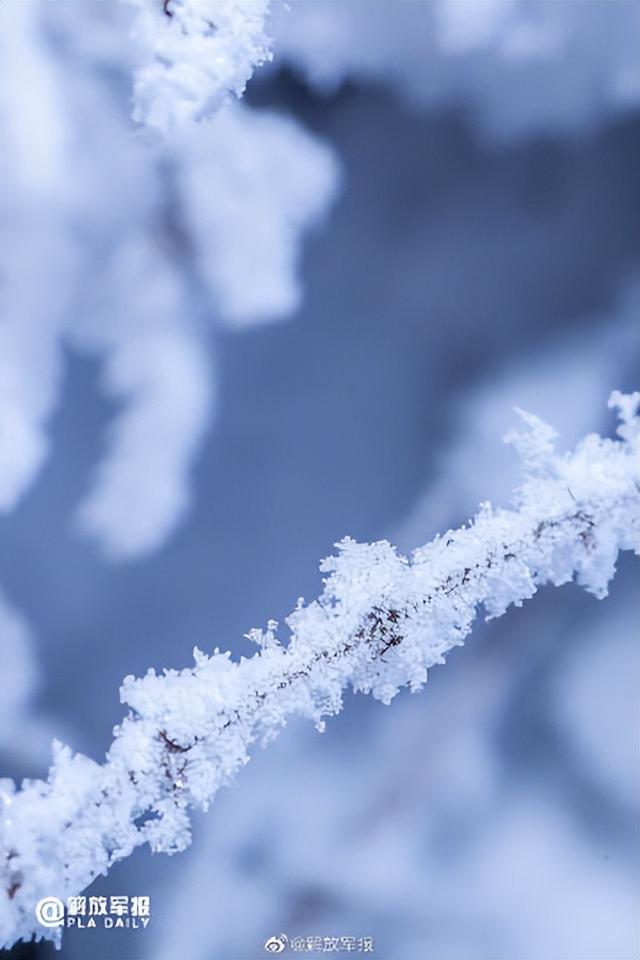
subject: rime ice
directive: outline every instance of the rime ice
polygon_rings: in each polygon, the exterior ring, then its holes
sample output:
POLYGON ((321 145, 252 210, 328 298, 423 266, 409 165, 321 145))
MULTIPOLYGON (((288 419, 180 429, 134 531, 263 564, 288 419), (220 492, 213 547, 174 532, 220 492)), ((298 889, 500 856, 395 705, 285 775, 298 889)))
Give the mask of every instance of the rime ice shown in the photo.
POLYGON ((154 0, 133 0, 140 9, 133 33, 145 62, 137 69, 134 91, 134 119, 163 133, 211 115, 230 98, 242 95, 255 67, 272 58, 264 26, 269 4, 267 0, 168 0, 163 4, 154 0))
POLYGON ((338 544, 338 554, 322 562, 325 589, 308 607, 300 603, 287 619, 289 642, 278 641, 275 621, 249 635, 260 648, 253 657, 236 662, 216 649, 210 657, 196 649, 192 668, 124 679, 120 699, 129 708, 102 766, 57 744, 48 781, 26 781, 18 792, 9 780, 0 785, 3 808, 0 929, 4 944, 43 934, 35 925, 34 905, 43 895, 73 896, 141 844, 172 854, 190 843, 189 807, 205 807, 249 759, 251 745, 274 738, 292 715, 306 716, 322 729, 325 717, 339 713, 345 690, 368 693, 388 704, 401 688, 421 689, 430 667, 443 661, 448 650, 462 643, 481 607, 490 618, 529 598, 545 583, 559 585, 574 579, 600 598, 605 595, 620 550, 638 549, 640 486, 637 478, 639 393, 626 397, 614 392, 610 401, 621 413, 617 440, 587 436, 570 455, 556 455, 551 445, 552 430, 536 418, 525 414, 523 430, 510 437, 525 462, 525 481, 515 494, 513 510, 494 510, 486 503, 469 526, 446 533, 404 559, 389 543, 360 544, 348 538, 338 544))

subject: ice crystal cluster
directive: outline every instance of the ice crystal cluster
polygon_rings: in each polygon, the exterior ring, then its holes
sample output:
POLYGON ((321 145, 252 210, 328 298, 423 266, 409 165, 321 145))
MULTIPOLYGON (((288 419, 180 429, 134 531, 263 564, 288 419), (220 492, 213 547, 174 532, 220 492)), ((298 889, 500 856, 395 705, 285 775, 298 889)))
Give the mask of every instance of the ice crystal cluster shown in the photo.
POLYGON ((231 97, 241 97, 255 68, 270 58, 269 42, 264 29, 269 5, 268 0, 187 0, 133 0, 140 9, 134 32, 145 63, 136 70, 134 93, 134 119, 164 133, 193 121, 201 120, 214 112, 231 97))
POLYGON ((169 854, 184 849, 190 841, 189 807, 205 807, 249 759, 251 745, 270 741, 295 714, 309 718, 322 730, 326 717, 339 713, 346 689, 369 694, 388 704, 403 687, 417 692, 426 681, 428 668, 443 662, 447 651, 463 642, 480 608, 491 618, 531 597, 544 584, 560 585, 575 580, 598 597, 605 596, 620 550, 638 549, 640 493, 637 471, 640 392, 628 397, 614 392, 610 402, 621 414, 616 440, 589 435, 568 455, 554 453, 552 429, 532 415, 523 414, 524 428, 506 438, 517 448, 525 469, 525 483, 515 492, 513 508, 495 510, 486 502, 470 524, 440 536, 405 559, 386 541, 363 545, 347 538, 338 544, 338 555, 323 561, 324 591, 308 606, 301 600, 287 619, 288 642, 279 641, 275 621, 247 635, 261 648, 254 656, 235 662, 217 649, 210 657, 196 649, 192 668, 124 679, 120 698, 128 709, 103 766, 58 744, 48 781, 26 781, 18 791, 12 781, 2 781, 0 930, 3 944, 40 935, 60 936, 37 926, 33 907, 42 896, 74 896, 141 844, 169 854))

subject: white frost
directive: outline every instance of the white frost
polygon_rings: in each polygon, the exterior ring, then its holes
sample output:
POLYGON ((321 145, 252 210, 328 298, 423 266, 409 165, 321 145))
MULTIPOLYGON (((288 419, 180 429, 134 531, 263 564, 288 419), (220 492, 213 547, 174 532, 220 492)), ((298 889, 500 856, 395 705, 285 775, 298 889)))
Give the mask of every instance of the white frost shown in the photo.
MULTIPOLYGON (((172 18, 163 14, 161 2, 143 2, 137 11, 156 74, 176 78, 157 58, 166 37, 176 70, 180 54, 189 57, 202 85, 200 107, 178 85, 157 94, 164 107, 182 115, 215 101, 220 109, 206 122, 153 142, 134 134, 128 95, 134 61, 128 39, 132 6, 125 4, 0 4, 0 128, 3 136, 2 283, 0 306, 0 512, 13 510, 38 477, 49 451, 49 424, 62 390, 66 346, 96 356, 103 365, 105 394, 119 404, 90 488, 79 509, 80 525, 110 557, 136 556, 160 547, 184 516, 189 505, 191 468, 216 407, 214 330, 220 326, 245 327, 287 317, 300 304, 299 259, 303 235, 319 223, 336 194, 338 168, 330 149, 290 119, 225 101, 240 93, 261 42, 258 35, 267 5, 260 2, 168 3, 172 18)), ((155 119, 160 107, 147 97, 146 104, 155 119)))
POLYGON ((11 781, 3 781, 0 790, 3 799, 0 934, 6 944, 41 933, 34 920, 34 905, 43 895, 73 896, 142 843, 169 854, 184 849, 190 840, 189 807, 207 807, 219 789, 248 761, 251 744, 271 740, 294 714, 310 718, 321 728, 325 717, 340 712, 345 689, 368 693, 388 704, 403 686, 418 691, 427 679, 427 671, 467 636, 480 607, 493 617, 529 598, 545 583, 560 585, 574 579, 600 598, 605 595, 620 550, 638 549, 640 486, 637 473, 640 392, 630 397, 611 395, 622 421, 616 441, 588 435, 570 455, 552 455, 548 449, 549 428, 529 417, 518 446, 526 451, 528 472, 510 510, 494 510, 486 503, 470 525, 442 535, 405 559, 388 543, 359 544, 347 537, 321 568, 327 575, 322 596, 307 606, 301 603, 287 619, 290 636, 286 645, 278 641, 275 622, 249 635, 261 648, 253 657, 234 662, 228 653, 195 653, 194 666, 180 671, 149 672, 142 679, 126 678, 120 692, 128 709, 103 766, 58 745, 48 782, 27 781, 18 792, 11 781))
POLYGON ((136 72, 134 87, 134 119, 163 133, 210 116, 231 97, 240 98, 255 68, 272 57, 264 27, 269 5, 268 0, 169 0, 133 0, 140 9, 133 31, 143 62, 136 72))

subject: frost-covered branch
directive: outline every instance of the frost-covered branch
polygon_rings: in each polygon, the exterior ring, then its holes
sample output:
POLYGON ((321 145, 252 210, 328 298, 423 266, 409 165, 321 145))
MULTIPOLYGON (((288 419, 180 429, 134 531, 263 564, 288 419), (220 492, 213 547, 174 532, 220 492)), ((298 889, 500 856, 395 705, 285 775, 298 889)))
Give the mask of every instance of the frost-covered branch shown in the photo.
POLYGON ((270 43, 264 29, 269 6, 269 0, 152 0, 133 0, 140 9, 134 30, 134 36, 144 61, 137 71, 134 86, 134 119, 163 132, 209 116, 231 97, 241 97, 255 68, 271 58, 270 43))
POLYGON ((62 899, 78 893, 141 844, 172 854, 185 848, 190 840, 188 808, 207 807, 217 792, 248 761, 251 744, 271 740, 294 714, 309 717, 322 729, 325 717, 339 713, 345 689, 370 693, 387 704, 401 688, 421 689, 430 667, 443 661, 447 651, 463 642, 481 605, 491 618, 533 596, 539 586, 576 580, 598 597, 604 597, 620 550, 638 548, 640 486, 637 476, 639 394, 611 396, 622 417, 616 441, 588 435, 569 456, 553 452, 553 431, 535 417, 523 413, 526 430, 509 436, 524 462, 527 479, 516 493, 513 510, 493 509, 485 503, 471 524, 437 538, 406 559, 386 542, 359 544, 348 538, 340 542, 338 555, 322 562, 326 575, 322 596, 308 605, 301 602, 287 620, 290 636, 286 645, 277 640, 275 623, 247 635, 261 647, 255 656, 235 662, 216 649, 210 658, 196 649, 194 667, 124 680, 120 697, 129 710, 102 766, 57 744, 48 782, 27 781, 18 792, 11 781, 3 781, 0 793, 3 801, 0 930, 3 943, 40 935, 61 936, 38 926, 33 909, 40 897, 55 895, 62 899))

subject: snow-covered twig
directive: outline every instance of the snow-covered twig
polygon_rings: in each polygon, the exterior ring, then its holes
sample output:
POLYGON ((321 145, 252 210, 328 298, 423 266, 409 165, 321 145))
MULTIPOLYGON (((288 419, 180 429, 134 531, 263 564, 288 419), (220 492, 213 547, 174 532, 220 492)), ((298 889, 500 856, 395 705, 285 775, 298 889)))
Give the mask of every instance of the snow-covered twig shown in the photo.
POLYGON ((286 646, 276 638, 276 623, 247 635, 261 647, 255 656, 235 662, 217 649, 210 658, 196 649, 194 667, 124 680, 120 697, 129 709, 102 766, 57 744, 48 782, 28 781, 17 792, 11 780, 0 783, 4 805, 1 840, 0 939, 6 944, 40 935, 60 938, 60 931, 39 927, 33 910, 40 898, 53 895, 63 899, 76 894, 144 842, 155 851, 178 852, 190 843, 188 808, 209 805, 215 794, 248 761, 251 744, 271 740, 294 714, 310 717, 321 730, 325 717, 340 712, 344 689, 370 693, 387 704, 401 688, 421 689, 430 666, 443 662, 446 652, 463 641, 481 605, 491 618, 529 598, 545 583, 559 585, 574 579, 600 598, 605 595, 620 550, 636 548, 640 523, 640 490, 637 468, 640 393, 628 397, 615 392, 609 402, 621 412, 617 440, 587 436, 571 455, 557 456, 552 448, 553 430, 531 415, 523 414, 526 430, 509 436, 524 462, 527 478, 514 497, 514 510, 494 510, 485 503, 473 522, 416 550, 410 560, 398 555, 389 543, 360 544, 348 538, 340 542, 338 555, 322 562, 326 575, 322 596, 307 606, 301 602, 287 620, 290 636, 286 646))
POLYGON ((270 43, 264 29, 269 7, 267 0, 165 0, 133 0, 140 9, 133 33, 143 61, 136 73, 134 88, 134 119, 164 133, 188 123, 209 117, 230 97, 241 97, 255 68, 271 58, 270 43))

